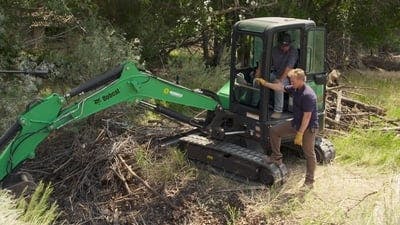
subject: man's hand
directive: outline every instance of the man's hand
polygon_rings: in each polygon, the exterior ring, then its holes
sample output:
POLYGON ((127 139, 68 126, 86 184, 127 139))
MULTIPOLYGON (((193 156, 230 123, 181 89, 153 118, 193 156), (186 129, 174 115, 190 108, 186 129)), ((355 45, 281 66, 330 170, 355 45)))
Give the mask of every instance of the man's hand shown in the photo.
POLYGON ((255 82, 260 85, 262 86, 266 86, 266 85, 268 82, 261 78, 255 78, 255 82))
POLYGON ((303 138, 303 133, 301 132, 297 132, 297 133, 294 140, 294 144, 301 146, 302 146, 303 138))

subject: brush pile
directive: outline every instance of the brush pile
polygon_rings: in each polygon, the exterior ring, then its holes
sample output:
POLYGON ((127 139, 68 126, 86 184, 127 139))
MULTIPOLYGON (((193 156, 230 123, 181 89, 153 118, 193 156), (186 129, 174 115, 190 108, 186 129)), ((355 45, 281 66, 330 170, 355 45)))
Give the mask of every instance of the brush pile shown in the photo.
POLYGON ((339 84, 339 79, 345 79, 345 77, 341 75, 339 71, 333 70, 329 75, 326 96, 326 127, 328 131, 340 132, 343 131, 348 131, 352 128, 357 127, 367 129, 386 131, 392 130, 396 130, 400 131, 400 121, 394 120, 390 120, 385 118, 386 113, 384 109, 378 106, 365 103, 361 101, 354 99, 348 96, 357 96, 361 100, 364 96, 356 91, 364 89, 374 90, 372 89, 374 88, 353 86, 344 84, 339 84))
MULTIPOLYGON (((188 161, 176 159, 173 150, 157 149, 151 144, 154 140, 187 131, 188 127, 165 119, 152 119, 151 124, 141 125, 139 123, 127 124, 126 109, 124 105, 117 109, 108 110, 95 115, 88 120, 66 127, 59 131, 54 133, 38 148, 35 160, 27 161, 20 170, 32 175, 35 181, 43 180, 51 183, 55 190, 52 195, 62 212, 56 224, 223 224, 226 220, 225 204, 229 204, 237 209, 242 209, 243 205, 235 192, 210 195, 210 185, 188 161), (208 202, 211 197, 213 202, 207 204, 207 208, 198 208, 199 200, 208 202), (113 118, 106 120, 102 118, 113 118)), ((221 177, 228 185, 240 187, 239 183, 231 184, 231 180, 221 177)), ((246 218, 259 225, 259 218, 246 218)), ((144 111, 137 114, 145 114, 144 111)))

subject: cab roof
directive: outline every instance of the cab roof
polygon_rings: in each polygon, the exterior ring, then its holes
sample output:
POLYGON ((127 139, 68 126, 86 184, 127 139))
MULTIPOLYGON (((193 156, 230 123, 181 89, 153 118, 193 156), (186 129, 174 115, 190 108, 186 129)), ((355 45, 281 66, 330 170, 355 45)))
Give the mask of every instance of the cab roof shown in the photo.
POLYGON ((307 27, 310 26, 314 26, 315 28, 315 22, 311 20, 299 19, 294 18, 274 17, 262 17, 258 18, 253 18, 239 21, 235 24, 235 28, 242 31, 246 31, 262 33, 268 30, 280 27, 301 26, 307 27))

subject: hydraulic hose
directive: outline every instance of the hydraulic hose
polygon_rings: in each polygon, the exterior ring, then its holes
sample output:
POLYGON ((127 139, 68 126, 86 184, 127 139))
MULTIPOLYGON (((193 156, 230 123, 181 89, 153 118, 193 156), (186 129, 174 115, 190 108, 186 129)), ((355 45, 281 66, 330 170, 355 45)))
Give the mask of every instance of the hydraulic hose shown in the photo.
POLYGON ((73 89, 67 94, 66 93, 66 97, 72 97, 98 88, 106 84, 119 78, 121 75, 123 69, 123 65, 119 65, 112 69, 111 69, 104 73, 99 75, 85 83, 73 89))
POLYGON ((17 122, 15 122, 4 134, 4 135, 0 137, 0 150, 2 150, 5 145, 13 138, 14 138, 19 131, 20 131, 21 127, 21 125, 17 122))
POLYGON ((159 105, 154 105, 147 102, 141 101, 138 104, 146 108, 162 114, 169 117, 181 122, 183 122, 199 128, 203 127, 202 126, 199 122, 190 117, 186 116, 182 114, 167 108, 163 107, 159 105))

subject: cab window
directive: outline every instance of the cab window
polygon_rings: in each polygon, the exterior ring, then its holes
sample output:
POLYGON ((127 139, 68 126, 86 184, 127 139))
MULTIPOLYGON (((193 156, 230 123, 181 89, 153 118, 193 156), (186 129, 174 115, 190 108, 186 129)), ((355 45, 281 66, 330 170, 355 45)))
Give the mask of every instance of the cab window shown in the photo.
POLYGON ((242 104, 248 105, 249 106, 256 107, 258 103, 259 97, 259 89, 253 87, 253 80, 255 75, 255 71, 261 63, 263 48, 263 42, 261 37, 245 34, 241 34, 238 38, 236 43, 235 62, 235 79, 234 92, 235 100, 242 104))
POLYGON ((325 30, 322 28, 317 28, 309 31, 308 32, 307 54, 306 71, 307 74, 320 74, 325 72, 324 60, 325 58, 325 30))

